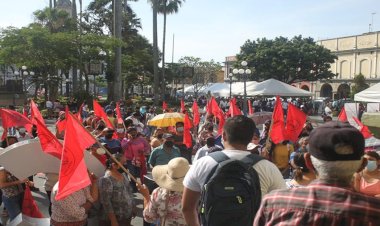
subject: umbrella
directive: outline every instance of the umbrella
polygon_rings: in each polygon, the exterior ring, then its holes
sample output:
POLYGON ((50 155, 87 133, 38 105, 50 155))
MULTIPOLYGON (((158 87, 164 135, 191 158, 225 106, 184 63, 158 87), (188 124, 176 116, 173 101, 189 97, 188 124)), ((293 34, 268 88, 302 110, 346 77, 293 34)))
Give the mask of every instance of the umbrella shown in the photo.
POLYGON ((165 113, 157 115, 155 117, 148 121, 148 125, 158 127, 163 127, 176 126, 174 125, 178 122, 183 122, 184 120, 184 114, 180 113, 165 113))

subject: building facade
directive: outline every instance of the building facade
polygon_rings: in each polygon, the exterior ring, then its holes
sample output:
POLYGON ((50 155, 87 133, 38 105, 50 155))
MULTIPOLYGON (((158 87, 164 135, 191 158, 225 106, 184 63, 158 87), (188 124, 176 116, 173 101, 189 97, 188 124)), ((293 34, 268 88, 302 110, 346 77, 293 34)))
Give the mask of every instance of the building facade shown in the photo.
POLYGON ((333 79, 314 82, 314 89, 315 97, 327 97, 337 99, 348 97, 349 94, 353 85, 353 80, 356 75, 362 74, 366 79, 366 81, 370 86, 380 82, 380 60, 379 55, 380 50, 379 46, 380 42, 380 31, 372 32, 359 35, 322 40, 316 42, 328 49, 338 57, 331 66, 330 70, 336 75, 333 79))

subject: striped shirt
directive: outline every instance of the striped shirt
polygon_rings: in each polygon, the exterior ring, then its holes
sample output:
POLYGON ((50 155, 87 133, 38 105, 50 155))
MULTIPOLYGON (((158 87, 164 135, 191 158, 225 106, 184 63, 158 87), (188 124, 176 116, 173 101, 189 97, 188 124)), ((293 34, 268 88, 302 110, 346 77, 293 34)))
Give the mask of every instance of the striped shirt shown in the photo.
POLYGON ((338 225, 363 226, 361 225, 371 226, 380 225, 380 199, 375 198, 355 192, 346 186, 342 186, 337 183, 317 180, 305 187, 294 188, 287 190, 277 190, 265 196, 257 213, 255 218, 254 225, 298 226, 296 225, 309 226, 329 226, 338 225))

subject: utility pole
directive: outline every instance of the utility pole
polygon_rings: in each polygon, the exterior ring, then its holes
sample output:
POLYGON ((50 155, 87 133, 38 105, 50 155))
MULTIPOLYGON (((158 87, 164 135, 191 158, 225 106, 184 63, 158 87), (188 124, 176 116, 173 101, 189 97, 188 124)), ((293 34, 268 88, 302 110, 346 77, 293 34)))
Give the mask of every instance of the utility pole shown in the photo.
MULTIPOLYGON (((121 75, 121 46, 117 46, 115 50, 115 71, 113 84, 114 90, 113 96, 114 100, 120 100, 122 97, 122 88, 121 80, 122 82, 121 75)), ((121 40, 122 15, 122 0, 113 0, 114 24, 114 37, 121 40)))

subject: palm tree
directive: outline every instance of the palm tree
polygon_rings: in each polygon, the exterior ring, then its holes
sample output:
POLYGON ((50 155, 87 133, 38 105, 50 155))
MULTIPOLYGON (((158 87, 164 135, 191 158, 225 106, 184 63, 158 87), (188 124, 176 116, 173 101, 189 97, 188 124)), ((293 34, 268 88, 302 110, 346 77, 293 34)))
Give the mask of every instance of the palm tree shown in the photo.
MULTIPOLYGON (((162 71, 161 88, 162 98, 164 101, 166 84, 165 81, 165 53, 166 33, 166 18, 167 14, 179 13, 178 12, 179 8, 185 0, 158 0, 158 6, 157 11, 164 16, 163 30, 163 34, 162 55, 162 71)), ((155 0, 150 0, 151 2, 155 0)))
POLYGON ((158 103, 158 91, 159 87, 158 62, 158 53, 157 34, 157 28, 158 0, 149 0, 152 1, 153 11, 153 59, 154 79, 154 103, 157 107, 158 103))

